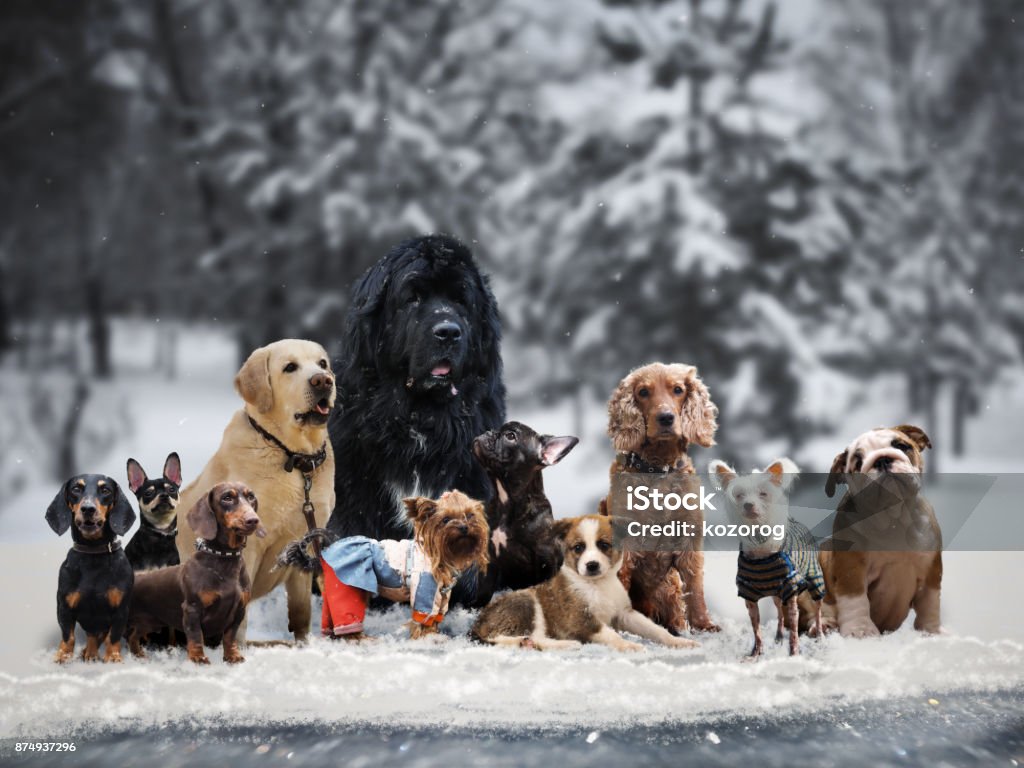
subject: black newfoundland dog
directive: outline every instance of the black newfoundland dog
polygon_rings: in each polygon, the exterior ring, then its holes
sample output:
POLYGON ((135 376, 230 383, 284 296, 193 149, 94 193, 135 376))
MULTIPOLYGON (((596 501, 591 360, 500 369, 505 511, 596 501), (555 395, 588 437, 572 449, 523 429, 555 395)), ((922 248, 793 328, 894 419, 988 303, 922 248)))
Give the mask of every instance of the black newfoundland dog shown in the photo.
MULTIPOLYGON (((489 500, 492 485, 472 453, 473 438, 504 423, 505 397, 500 350, 500 324, 495 301, 486 278, 479 271, 467 246, 446 235, 431 235, 400 243, 355 283, 345 326, 342 358, 337 368, 338 405, 330 420, 330 433, 336 460, 336 505, 327 527, 338 536, 363 535, 378 539, 407 537, 411 532, 401 500, 412 495, 434 496, 454 488, 483 501, 489 500)), ((463 602, 472 598, 472 576, 455 593, 463 602)))

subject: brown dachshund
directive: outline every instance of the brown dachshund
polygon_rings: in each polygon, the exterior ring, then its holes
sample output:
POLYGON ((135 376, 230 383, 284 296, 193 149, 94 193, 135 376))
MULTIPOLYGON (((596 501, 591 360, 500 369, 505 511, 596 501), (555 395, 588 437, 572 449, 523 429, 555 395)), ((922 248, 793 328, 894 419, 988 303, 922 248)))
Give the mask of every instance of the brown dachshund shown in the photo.
POLYGON ((248 536, 254 533, 261 536, 264 532, 256 512, 258 503, 254 493, 243 483, 227 482, 216 485, 191 508, 187 515, 189 526, 197 535, 195 555, 184 564, 135 574, 135 590, 128 620, 130 648, 136 656, 144 656, 140 642, 151 632, 167 627, 183 631, 186 637, 189 660, 201 664, 210 663, 204 652, 204 637, 222 636, 224 662, 237 663, 245 661, 238 648, 236 637, 251 595, 251 584, 242 555, 248 536))
MULTIPOLYGON (((613 480, 618 473, 634 473, 647 475, 663 491, 684 494, 699 490, 699 481, 687 452, 690 443, 706 447, 714 445, 717 409, 693 365, 653 363, 634 370, 619 383, 608 404, 608 433, 618 454, 609 471, 613 480)), ((676 634, 690 628, 707 631, 719 631, 708 615, 703 588, 704 557, 696 537, 693 549, 682 551, 626 551, 619 575, 635 609, 676 634)), ((703 526, 702 513, 698 510, 688 514, 699 532, 703 526)), ((600 502, 600 514, 618 514, 606 498, 600 502)))

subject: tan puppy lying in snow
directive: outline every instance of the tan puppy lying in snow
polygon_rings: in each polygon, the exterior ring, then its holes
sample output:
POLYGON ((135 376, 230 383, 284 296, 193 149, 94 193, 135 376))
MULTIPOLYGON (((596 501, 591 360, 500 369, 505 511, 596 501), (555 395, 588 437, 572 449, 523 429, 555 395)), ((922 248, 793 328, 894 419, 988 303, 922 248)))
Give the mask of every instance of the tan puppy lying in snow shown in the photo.
POLYGON ((561 570, 550 580, 532 588, 501 594, 482 609, 470 634, 475 640, 492 644, 532 647, 542 650, 578 648, 582 643, 600 643, 621 651, 642 651, 643 646, 625 639, 615 630, 626 631, 674 648, 693 648, 700 645, 694 641, 674 636, 664 628, 632 608, 628 594, 617 576, 623 561, 623 552, 613 546, 612 518, 594 515, 558 520, 554 524, 554 535, 564 542, 565 558, 561 570))

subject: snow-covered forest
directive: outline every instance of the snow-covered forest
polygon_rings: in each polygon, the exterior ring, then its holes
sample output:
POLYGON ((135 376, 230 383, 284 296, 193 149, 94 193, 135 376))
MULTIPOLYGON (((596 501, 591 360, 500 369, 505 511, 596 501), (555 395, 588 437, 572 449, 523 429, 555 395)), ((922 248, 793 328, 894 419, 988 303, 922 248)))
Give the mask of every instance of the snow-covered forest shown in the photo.
MULTIPOLYGON (((89 3, 5 2, 0 37, 0 197, 0 345, 6 366, 41 380, 32 403, 57 436, 79 428, 67 406, 88 400, 92 380, 115 376, 110 326, 116 318, 161 325, 156 343, 133 353, 172 378, 181 323, 216 324, 236 339, 236 357, 270 339, 303 334, 335 346, 351 280, 397 240, 423 231, 447 230, 471 242, 493 279, 505 323, 508 382, 515 406, 571 404, 578 428, 628 367, 656 358, 697 363, 723 411, 720 443, 740 462, 761 459, 750 446, 776 444, 791 452, 836 429, 842 415, 884 397, 893 410, 925 424, 934 441, 957 455, 970 450, 969 425, 1021 360, 1024 238, 1024 44, 1016 2, 775 2, 760 0, 395 1, 314 0, 202 3, 189 0, 99 0, 89 3)), ((5 431, 26 403, 5 397, 5 431)), ((70 445, 55 472, 75 463, 70 445)))

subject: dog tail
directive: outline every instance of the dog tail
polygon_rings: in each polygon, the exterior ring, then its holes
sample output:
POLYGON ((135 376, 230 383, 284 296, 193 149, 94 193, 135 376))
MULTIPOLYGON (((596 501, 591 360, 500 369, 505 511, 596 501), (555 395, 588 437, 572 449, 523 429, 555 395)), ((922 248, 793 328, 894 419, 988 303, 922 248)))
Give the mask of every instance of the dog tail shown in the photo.
POLYGON ((337 540, 337 536, 322 527, 309 531, 300 539, 289 543, 282 551, 277 559, 277 567, 293 567, 308 573, 319 573, 321 569, 319 559, 313 554, 312 547, 313 543, 318 541, 322 548, 328 546, 337 540))

